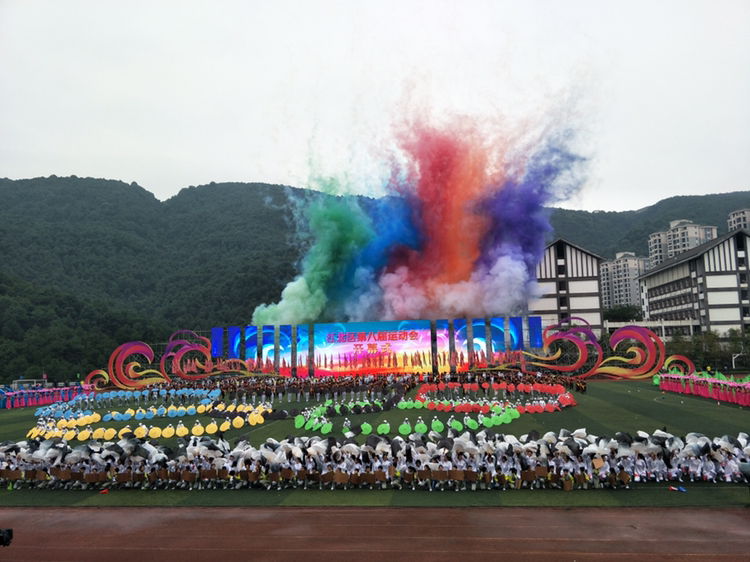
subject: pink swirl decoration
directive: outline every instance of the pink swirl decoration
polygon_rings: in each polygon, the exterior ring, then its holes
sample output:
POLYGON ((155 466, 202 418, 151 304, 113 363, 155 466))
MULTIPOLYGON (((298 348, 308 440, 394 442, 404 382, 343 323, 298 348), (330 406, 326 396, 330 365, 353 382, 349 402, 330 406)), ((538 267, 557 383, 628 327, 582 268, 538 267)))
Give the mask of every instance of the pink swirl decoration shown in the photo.
POLYGON ((566 365, 557 363, 562 355, 562 347, 559 345, 554 355, 540 356, 524 351, 524 356, 533 360, 526 360, 526 364, 544 368, 553 371, 570 373, 581 369, 589 359, 590 355, 589 348, 593 348, 593 351, 597 367, 601 361, 602 350, 595 335, 586 321, 578 317, 569 317, 554 325, 547 327, 543 333, 543 349, 547 354, 553 343, 566 341, 572 343, 577 352, 577 358, 572 364, 566 365), (572 326, 566 330, 557 331, 567 324, 572 326), (583 325, 574 325, 574 320, 583 323, 583 325))
POLYGON ((231 372, 247 375, 251 375, 246 363, 240 359, 223 361, 215 365, 211 358, 210 341, 192 332, 183 330, 176 332, 170 336, 165 353, 160 361, 158 370, 150 368, 143 369, 139 361, 126 362, 129 356, 138 354, 144 356, 149 364, 153 362, 155 355, 151 347, 143 342, 129 342, 118 347, 110 357, 107 371, 95 370, 88 374, 84 382, 93 385, 97 390, 113 386, 126 390, 136 390, 158 383, 171 381, 170 370, 172 375, 185 380, 196 380, 215 375, 231 372), (184 366, 187 362, 193 364, 196 368, 194 373, 187 373, 184 366))
POLYGON ((84 382, 93 385, 98 390, 112 385, 125 390, 135 390, 153 384, 161 382, 169 382, 170 378, 162 372, 154 369, 141 369, 141 363, 137 361, 126 362, 127 357, 137 354, 144 355, 150 364, 153 360, 154 353, 150 346, 143 342, 129 342, 118 347, 110 357, 107 371, 101 370, 95 370, 88 374, 84 382))
POLYGON ((230 372, 240 373, 247 375, 251 374, 248 369, 246 362, 239 359, 222 360, 220 365, 215 365, 211 356, 211 341, 188 330, 183 330, 174 333, 170 338, 165 353, 160 362, 160 368, 163 373, 168 373, 168 366, 171 366, 173 375, 186 380, 197 380, 210 376, 230 372), (188 362, 193 363, 197 368, 195 373, 189 373, 185 370, 185 366, 188 362))
POLYGON ((667 357, 664 343, 655 333, 646 328, 634 325, 622 326, 610 336, 610 345, 615 353, 622 344, 631 344, 621 355, 612 355, 604 360, 602 350, 588 324, 584 319, 577 317, 570 317, 544 330, 543 337, 544 349, 546 353, 555 341, 570 341, 579 352, 576 361, 568 365, 557 363, 562 356, 559 348, 553 355, 539 356, 525 352, 527 365, 542 367, 554 372, 570 373, 581 369, 592 356, 595 364, 588 370, 575 378, 585 378, 596 375, 603 375, 611 378, 639 380, 651 377, 664 369, 677 370, 684 374, 692 374, 695 370, 694 364, 686 357, 679 355, 667 357), (579 322, 584 325, 574 325, 566 330, 555 331, 574 321, 579 322))
POLYGON ((614 353, 621 343, 635 340, 635 344, 627 348, 625 356, 614 355, 604 360, 595 374, 602 374, 631 379, 641 379, 648 378, 660 371, 666 358, 665 348, 664 344, 658 336, 648 329, 630 324, 619 329, 610 336, 610 344, 614 353), (618 366, 617 363, 624 364, 628 366, 618 366))
POLYGON ((664 364, 664 369, 670 373, 676 371, 683 375, 691 375, 695 373, 695 367, 693 362, 689 359, 681 355, 675 355, 668 357, 664 364))

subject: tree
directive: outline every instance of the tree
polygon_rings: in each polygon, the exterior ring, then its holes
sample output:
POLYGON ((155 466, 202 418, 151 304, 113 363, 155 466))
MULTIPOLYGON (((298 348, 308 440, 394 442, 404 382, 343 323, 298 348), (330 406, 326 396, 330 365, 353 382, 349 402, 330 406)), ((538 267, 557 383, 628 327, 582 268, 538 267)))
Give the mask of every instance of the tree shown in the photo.
POLYGON ((637 322, 642 320, 642 312, 639 306, 631 305, 618 305, 603 311, 603 319, 612 322, 629 322, 633 321, 637 322))
POLYGON ((669 340, 665 342, 666 346, 666 353, 668 356, 675 355, 689 356, 691 352, 690 342, 686 339, 682 332, 678 330, 673 333, 669 340))

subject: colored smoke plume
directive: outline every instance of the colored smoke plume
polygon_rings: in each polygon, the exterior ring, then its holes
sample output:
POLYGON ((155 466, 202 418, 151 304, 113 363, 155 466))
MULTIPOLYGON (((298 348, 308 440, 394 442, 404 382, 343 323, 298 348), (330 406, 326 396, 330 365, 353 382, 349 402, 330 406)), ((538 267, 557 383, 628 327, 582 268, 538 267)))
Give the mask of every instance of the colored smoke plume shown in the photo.
POLYGON ((351 196, 347 185, 335 180, 316 180, 316 187, 324 193, 305 206, 298 205, 298 224, 304 225, 303 236, 312 244, 301 263, 301 274, 286 286, 278 303, 260 305, 253 314, 253 324, 289 324, 319 321, 350 321, 489 316, 518 313, 537 292, 535 269, 543 254, 546 234, 551 230, 545 205, 563 200, 582 187, 580 168, 584 159, 572 152, 573 131, 550 124, 526 138, 485 137, 474 123, 438 127, 417 122, 397 136, 401 152, 393 156, 385 196, 374 200, 351 196))

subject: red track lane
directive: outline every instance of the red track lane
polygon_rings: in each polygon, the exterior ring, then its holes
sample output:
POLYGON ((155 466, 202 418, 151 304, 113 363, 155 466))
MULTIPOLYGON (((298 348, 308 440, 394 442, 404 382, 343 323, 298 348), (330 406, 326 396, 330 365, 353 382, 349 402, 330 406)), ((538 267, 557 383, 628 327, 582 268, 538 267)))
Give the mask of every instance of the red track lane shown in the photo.
POLYGON ((153 560, 193 562, 259 561, 272 560, 384 562, 427 560, 456 562, 505 559, 561 562, 567 560, 641 561, 646 560, 750 560, 750 509, 709 510, 641 509, 427 508, 0 508, 0 528, 14 528, 15 537, 11 546, 0 550, 0 560, 11 562, 149 562, 153 560))

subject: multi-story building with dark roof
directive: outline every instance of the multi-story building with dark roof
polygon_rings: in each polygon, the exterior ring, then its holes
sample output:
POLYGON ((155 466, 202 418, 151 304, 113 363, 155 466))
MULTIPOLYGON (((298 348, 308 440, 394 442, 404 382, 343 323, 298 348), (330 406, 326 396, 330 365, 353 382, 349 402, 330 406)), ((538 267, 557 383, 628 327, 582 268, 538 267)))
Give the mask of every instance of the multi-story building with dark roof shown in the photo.
POLYGON ((598 336, 602 331, 602 310, 599 266, 603 258, 563 239, 558 239, 546 246, 543 258, 536 271, 541 293, 539 297, 530 301, 528 305, 529 314, 540 316, 545 327, 555 324, 568 317, 578 317, 584 319, 598 336))
POLYGON ((664 333, 659 335, 668 337, 677 330, 686 333, 694 333, 714 330, 723 338, 732 327, 741 331, 750 324, 750 302, 748 294, 748 250, 750 246, 750 234, 748 230, 732 230, 724 235, 668 259, 644 273, 639 279, 644 321, 659 321, 664 327, 664 333))

